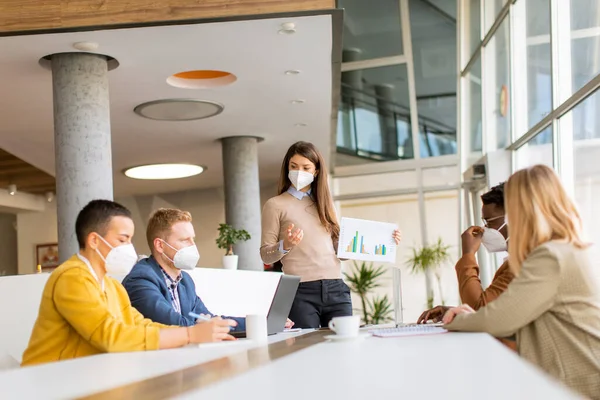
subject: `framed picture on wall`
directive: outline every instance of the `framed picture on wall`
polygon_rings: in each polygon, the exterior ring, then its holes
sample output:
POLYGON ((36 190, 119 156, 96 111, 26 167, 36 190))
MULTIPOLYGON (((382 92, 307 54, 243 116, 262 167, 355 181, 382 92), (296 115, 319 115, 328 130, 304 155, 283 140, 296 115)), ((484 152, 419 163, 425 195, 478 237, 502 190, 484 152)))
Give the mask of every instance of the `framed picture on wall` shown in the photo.
POLYGON ((49 243, 47 244, 42 244, 36 245, 36 265, 41 265, 42 271, 47 272, 51 271, 59 265, 58 247, 57 243, 49 243))

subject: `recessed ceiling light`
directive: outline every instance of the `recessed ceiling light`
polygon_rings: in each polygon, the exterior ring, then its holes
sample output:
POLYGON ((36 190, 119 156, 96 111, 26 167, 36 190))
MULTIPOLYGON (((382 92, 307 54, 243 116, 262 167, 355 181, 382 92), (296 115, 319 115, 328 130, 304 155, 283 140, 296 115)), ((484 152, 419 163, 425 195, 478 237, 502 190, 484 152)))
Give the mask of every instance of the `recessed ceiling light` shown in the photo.
POLYGON ((144 103, 135 107, 134 112, 143 117, 155 120, 170 121, 187 121, 203 119, 218 115, 223 111, 224 107, 222 104, 210 101, 191 99, 163 99, 144 103))
POLYGON ((294 104, 301 104, 305 103, 305 100, 301 99, 294 99, 296 100, 292 100, 291 103, 294 104))
POLYGON ((304 123, 297 123, 293 126, 298 127, 305 127, 308 125, 304 123))
POLYGON ((301 71, 299 70, 287 70, 286 72, 285 70, 285 75, 297 75, 301 73, 301 71))
POLYGON ((202 89, 227 86, 235 82, 238 78, 233 74, 227 71, 209 70, 192 70, 177 73, 167 78, 167 83, 172 86, 179 88, 190 89, 202 89))
POLYGON ((73 48, 77 50, 88 52, 96 51, 99 47, 99 44, 95 42, 77 42, 73 44, 73 48))
POLYGON ((279 31, 280 34, 293 34, 296 32, 295 28, 295 24, 292 22, 288 22, 281 24, 281 28, 279 31))
POLYGON ((124 174, 129 178, 145 180, 161 180, 185 178, 200 174, 206 169, 203 167, 198 165, 188 164, 155 164, 151 165, 144 165, 130 168, 124 171, 124 174))

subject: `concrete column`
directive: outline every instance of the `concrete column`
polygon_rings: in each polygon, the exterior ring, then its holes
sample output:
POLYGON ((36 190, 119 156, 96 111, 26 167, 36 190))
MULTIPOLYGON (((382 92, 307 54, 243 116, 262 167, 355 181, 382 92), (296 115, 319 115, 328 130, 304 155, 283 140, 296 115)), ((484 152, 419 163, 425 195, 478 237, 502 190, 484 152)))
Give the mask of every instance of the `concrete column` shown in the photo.
POLYGON ((245 229, 251 236, 251 240, 236 244, 234 251, 239 257, 238 269, 263 271, 264 267, 260 256, 261 230, 261 214, 260 191, 258 161, 258 146, 259 138, 243 136, 222 138, 222 146, 226 216, 226 222, 236 229, 245 229))
POLYGON ((107 60, 105 56, 83 53, 64 53, 51 56, 53 88, 55 143, 55 163, 57 190, 56 194, 59 256, 61 263, 78 251, 78 246, 75 231, 75 221, 80 210, 92 199, 113 199, 113 191, 108 72, 107 60))
POLYGON ((398 158, 398 136, 394 111, 394 86, 390 84, 383 84, 381 85, 374 85, 375 93, 377 97, 376 101, 380 123, 380 130, 382 137, 382 153, 392 159, 398 158))
MULTIPOLYGON (((351 89, 355 89, 359 91, 363 89, 362 74, 363 70, 354 70, 340 73, 343 85, 342 92, 343 97, 348 97, 358 99, 362 97, 360 92, 351 89)), ((362 52, 360 49, 351 48, 347 49, 344 49, 342 53, 342 63, 348 63, 360 60, 362 52)))

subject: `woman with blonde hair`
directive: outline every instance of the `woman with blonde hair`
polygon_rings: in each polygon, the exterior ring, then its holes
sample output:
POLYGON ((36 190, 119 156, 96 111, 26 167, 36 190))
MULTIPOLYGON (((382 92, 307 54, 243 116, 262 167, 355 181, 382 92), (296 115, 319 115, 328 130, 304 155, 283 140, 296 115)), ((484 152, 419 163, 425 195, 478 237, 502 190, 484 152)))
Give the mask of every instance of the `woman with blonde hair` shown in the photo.
POLYGON ((509 244, 509 264, 516 276, 507 289, 498 299, 475 312, 465 305, 448 310, 443 320, 447 329, 454 331, 471 331, 486 332, 497 337, 505 337, 516 334, 518 351, 521 356, 538 366, 576 391, 593 399, 600 399, 600 286, 598 258, 591 255, 592 248, 582 239, 580 215, 552 169, 541 164, 514 173, 505 185, 505 200, 510 237, 509 244))

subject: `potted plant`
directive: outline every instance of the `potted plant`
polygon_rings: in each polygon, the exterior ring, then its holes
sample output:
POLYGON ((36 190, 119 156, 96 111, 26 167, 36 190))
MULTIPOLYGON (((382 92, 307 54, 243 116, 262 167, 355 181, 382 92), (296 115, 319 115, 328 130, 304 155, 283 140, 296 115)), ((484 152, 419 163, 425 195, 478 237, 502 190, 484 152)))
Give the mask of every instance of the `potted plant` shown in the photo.
POLYGON ((385 272, 384 266, 375 267, 370 263, 363 262, 359 265, 354 261, 353 273, 349 274, 343 273, 347 281, 352 292, 356 293, 360 297, 362 308, 362 319, 365 324, 378 324, 387 322, 391 320, 389 316, 392 311, 392 307, 387 296, 380 297, 376 297, 370 300, 368 297, 369 292, 376 288, 381 286, 377 281, 385 272))
POLYGON ((412 250, 413 256, 407 260, 407 265, 413 273, 423 273, 428 281, 427 286, 427 308, 432 308, 434 305, 434 296, 429 279, 432 273, 437 281, 441 304, 445 303, 442 290, 440 266, 449 261, 451 257, 449 253, 450 246, 444 244, 440 237, 435 244, 428 246, 426 245, 419 249, 413 248, 412 250))
POLYGON ((226 254, 223 257, 223 268, 233 270, 237 269, 238 261, 238 256, 233 253, 233 246, 240 241, 246 241, 251 238, 250 234, 245 230, 241 229, 234 229, 230 224, 220 224, 218 229, 219 235, 216 241, 218 248, 226 250, 226 254))

